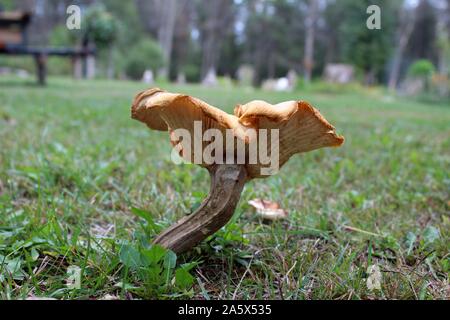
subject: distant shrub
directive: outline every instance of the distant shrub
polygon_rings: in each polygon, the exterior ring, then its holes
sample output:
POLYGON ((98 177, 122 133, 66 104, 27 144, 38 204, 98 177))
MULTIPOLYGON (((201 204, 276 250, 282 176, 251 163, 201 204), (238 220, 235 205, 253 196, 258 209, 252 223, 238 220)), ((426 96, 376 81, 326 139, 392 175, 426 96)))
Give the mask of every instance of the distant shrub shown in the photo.
POLYGON ((196 82, 200 81, 200 67, 194 64, 188 64, 182 68, 182 71, 185 75, 187 81, 190 82, 196 82))
POLYGON ((133 79, 137 80, 141 78, 145 70, 150 69, 154 71, 164 66, 164 60, 161 48, 156 42, 150 39, 146 39, 139 42, 128 51, 125 57, 125 69, 127 76, 133 79))
POLYGON ((85 19, 87 26, 85 31, 87 36, 94 41, 97 46, 101 48, 108 47, 116 40, 118 34, 119 26, 117 21, 106 9, 103 5, 95 5, 86 11, 85 19))
POLYGON ((426 59, 421 59, 414 62, 409 68, 407 74, 407 78, 405 82, 407 87, 406 91, 410 95, 419 95, 425 93, 429 93, 430 89, 430 82, 432 77, 435 73, 436 69, 432 62, 426 59))
POLYGON ((421 59, 416 61, 409 67, 408 72, 408 76, 418 78, 428 78, 432 76, 435 72, 436 71, 435 67, 431 61, 425 59, 421 59))

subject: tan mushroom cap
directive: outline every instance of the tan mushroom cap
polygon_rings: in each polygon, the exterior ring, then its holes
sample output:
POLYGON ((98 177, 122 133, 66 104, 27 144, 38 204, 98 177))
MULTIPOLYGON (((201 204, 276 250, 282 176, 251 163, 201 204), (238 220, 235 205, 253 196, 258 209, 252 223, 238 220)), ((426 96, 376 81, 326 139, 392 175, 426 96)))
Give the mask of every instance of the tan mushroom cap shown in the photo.
MULTIPOLYGON (((273 105, 263 101, 253 101, 244 105, 235 107, 235 115, 239 117, 240 123, 249 126, 260 129, 279 129, 279 162, 280 168, 287 162, 292 155, 310 151, 325 147, 336 147, 341 146, 344 142, 344 137, 336 134, 335 129, 320 113, 320 112, 305 101, 288 101, 273 105)), ((257 176, 257 172, 260 171, 260 167, 248 166, 248 170, 252 176, 257 176)))
MULTIPOLYGON (((177 129, 187 129, 193 136, 192 140, 203 138, 194 136, 194 121, 202 121, 202 133, 211 128, 220 130, 223 134, 225 145, 225 129, 232 129, 234 139, 240 139, 247 145, 253 140, 249 140, 248 130, 256 130, 257 137, 260 129, 279 129, 279 150, 273 150, 279 153, 279 164, 280 168, 292 155, 325 147, 336 147, 344 144, 344 137, 337 135, 333 126, 313 107, 305 101, 289 101, 274 105, 261 101, 256 100, 243 105, 237 105, 233 116, 196 98, 186 95, 166 92, 158 88, 153 88, 140 93, 135 98, 132 107, 132 118, 143 122, 151 129, 172 132, 177 129)), ((246 162, 245 164, 249 178, 266 177, 261 174, 261 168, 268 166, 260 163, 252 164, 246 162)), ((194 159, 194 155, 185 155, 181 149, 180 155, 189 159, 194 159)), ((171 141, 174 146, 179 142, 174 139, 171 133, 171 141)), ((209 142, 203 142, 201 147, 205 148, 209 142)), ((194 150, 192 141, 192 152, 194 150)), ((207 167, 205 163, 200 164, 207 167)), ((268 147, 270 148, 270 139, 268 147)))

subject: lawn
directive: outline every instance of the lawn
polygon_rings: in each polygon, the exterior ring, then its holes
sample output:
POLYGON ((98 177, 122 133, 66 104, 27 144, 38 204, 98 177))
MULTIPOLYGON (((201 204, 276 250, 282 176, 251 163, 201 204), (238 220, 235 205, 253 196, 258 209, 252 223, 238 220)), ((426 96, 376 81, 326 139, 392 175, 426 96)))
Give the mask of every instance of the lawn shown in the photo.
POLYGON ((324 149, 293 157, 277 175, 264 180, 255 180, 246 185, 232 221, 215 235, 189 253, 178 256, 149 244, 157 232, 193 210, 207 193, 209 186, 208 172, 193 165, 175 165, 170 160, 170 145, 167 133, 150 131, 142 124, 130 119, 130 105, 135 94, 146 87, 142 83, 97 81, 78 82, 52 78, 47 88, 40 88, 19 79, 0 79, 0 299, 20 299, 39 297, 62 299, 162 299, 185 298, 208 299, 449 299, 450 245, 450 106, 432 105, 388 96, 381 89, 339 88, 320 86, 292 93, 274 93, 242 88, 222 88, 206 89, 195 85, 178 86, 159 84, 165 90, 190 94, 231 112, 235 104, 261 98, 273 103, 294 99, 303 99, 312 102, 346 139, 344 146, 337 149, 324 149), (261 220, 247 201, 256 198, 278 202, 289 214, 288 219, 270 223, 261 220), (368 288, 367 277, 380 279, 380 288, 368 288))

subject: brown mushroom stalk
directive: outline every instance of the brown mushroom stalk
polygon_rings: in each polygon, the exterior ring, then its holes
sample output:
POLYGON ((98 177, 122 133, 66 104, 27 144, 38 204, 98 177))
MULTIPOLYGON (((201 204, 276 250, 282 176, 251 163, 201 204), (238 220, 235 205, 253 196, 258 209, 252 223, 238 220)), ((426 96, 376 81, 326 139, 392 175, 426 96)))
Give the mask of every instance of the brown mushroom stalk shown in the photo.
POLYGON ((173 225, 161 233, 154 241, 155 244, 159 244, 176 252, 183 252, 190 249, 207 237, 213 234, 226 224, 232 217, 247 178, 246 168, 242 165, 231 165, 223 164, 209 168, 211 183, 210 193, 197 210, 192 214, 181 219, 173 225))
MULTIPOLYGON (((289 101, 274 105, 261 101, 253 101, 245 105, 237 105, 233 116, 200 100, 186 95, 170 93, 156 88, 137 94, 132 106, 132 118, 143 122, 151 129, 169 132, 172 144, 182 157, 190 161, 197 159, 194 154, 196 141, 196 124, 201 123, 203 130, 214 129, 228 139, 239 140, 246 148, 243 162, 230 163, 222 160, 233 158, 239 144, 232 143, 233 149, 223 148, 223 154, 216 154, 214 158, 219 161, 212 162, 201 159, 200 165, 210 171, 211 185, 209 194, 198 209, 192 214, 183 218, 157 236, 154 242, 177 253, 187 251, 217 231, 231 219, 238 202, 245 183, 253 178, 266 178, 267 164, 259 159, 252 161, 250 156, 251 144, 262 147, 261 138, 263 130, 277 130, 277 145, 273 145, 273 141, 263 146, 269 150, 271 155, 276 152, 279 167, 285 164, 292 155, 310 151, 324 147, 336 147, 343 144, 344 138, 336 134, 334 127, 326 121, 318 111, 305 101, 289 101), (180 128, 194 137, 185 141, 174 134, 180 128), (233 137, 226 134, 230 129, 233 137), (251 132, 257 132, 253 137, 251 132)), ((202 140, 200 144, 200 152, 204 151, 209 145, 202 140)), ((231 141, 223 141, 224 145, 231 141)))

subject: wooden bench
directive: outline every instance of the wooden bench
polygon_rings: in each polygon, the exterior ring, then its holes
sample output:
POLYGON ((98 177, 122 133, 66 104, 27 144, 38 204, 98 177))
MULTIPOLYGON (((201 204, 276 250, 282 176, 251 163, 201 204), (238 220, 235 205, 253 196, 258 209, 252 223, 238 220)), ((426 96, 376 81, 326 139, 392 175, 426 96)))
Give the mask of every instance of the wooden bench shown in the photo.
POLYGON ((95 55, 95 48, 91 47, 85 42, 81 48, 69 48, 65 47, 57 48, 50 48, 32 47, 28 45, 28 28, 32 17, 30 13, 19 11, 13 12, 0 12, 0 54, 9 55, 30 55, 34 57, 38 82, 41 86, 46 84, 47 70, 47 58, 50 56, 56 56, 72 58, 73 68, 75 77, 82 77, 87 78, 90 73, 90 63, 88 62, 93 60, 95 55))

